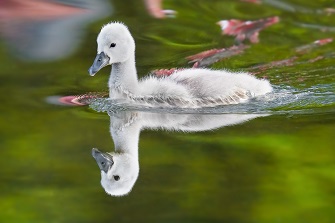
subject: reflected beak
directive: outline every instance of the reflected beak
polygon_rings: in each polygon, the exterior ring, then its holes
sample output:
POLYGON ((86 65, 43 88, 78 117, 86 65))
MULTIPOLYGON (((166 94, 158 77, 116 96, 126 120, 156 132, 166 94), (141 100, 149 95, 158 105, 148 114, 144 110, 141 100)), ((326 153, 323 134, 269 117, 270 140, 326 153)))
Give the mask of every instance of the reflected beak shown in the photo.
POLYGON ((89 69, 88 71, 91 76, 94 76, 99 70, 108 65, 110 58, 103 52, 101 52, 101 53, 97 55, 92 65, 89 69))
POLYGON ((101 171, 105 171, 103 172, 107 173, 109 169, 113 166, 114 163, 113 158, 110 154, 101 152, 98 149, 94 148, 92 150, 92 155, 96 161, 101 171))

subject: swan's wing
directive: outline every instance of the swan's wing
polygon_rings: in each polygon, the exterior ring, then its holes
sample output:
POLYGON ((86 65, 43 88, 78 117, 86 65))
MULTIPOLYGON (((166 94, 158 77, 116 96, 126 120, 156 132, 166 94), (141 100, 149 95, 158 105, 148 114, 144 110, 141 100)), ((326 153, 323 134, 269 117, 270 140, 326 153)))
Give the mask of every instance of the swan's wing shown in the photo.
POLYGON ((218 100, 222 102, 233 103, 237 103, 245 100, 251 97, 264 94, 270 92, 272 88, 269 82, 266 80, 257 79, 257 78, 247 73, 232 73, 228 71, 222 70, 196 69, 186 69, 177 72, 167 77, 184 86, 185 86, 192 95, 197 98, 204 98, 218 100))
POLYGON ((249 91, 239 88, 234 88, 236 89, 231 89, 228 93, 228 91, 224 94, 219 95, 207 96, 200 97, 196 100, 198 105, 204 107, 208 106, 223 105, 236 104, 241 103, 246 101, 253 96, 251 94, 249 91))
POLYGON ((209 70, 201 69, 195 69, 197 70, 192 70, 192 74, 187 73, 180 73, 180 75, 176 76, 174 80, 180 85, 185 86, 191 94, 196 100, 196 104, 200 106, 207 106, 231 104, 236 104, 247 101, 249 98, 253 96, 251 92, 247 89, 240 87, 239 81, 243 80, 237 80, 237 78, 231 74, 223 72, 218 72, 209 70))

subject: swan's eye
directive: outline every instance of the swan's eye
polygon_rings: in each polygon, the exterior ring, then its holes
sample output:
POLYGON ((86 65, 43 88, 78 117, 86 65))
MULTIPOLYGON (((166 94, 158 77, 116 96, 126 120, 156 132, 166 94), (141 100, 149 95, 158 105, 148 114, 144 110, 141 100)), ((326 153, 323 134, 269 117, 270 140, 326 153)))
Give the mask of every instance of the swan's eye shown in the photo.
POLYGON ((116 43, 111 43, 110 48, 117 46, 116 45, 116 43))
POLYGON ((115 181, 121 180, 120 179, 120 177, 118 175, 114 175, 113 177, 115 181))

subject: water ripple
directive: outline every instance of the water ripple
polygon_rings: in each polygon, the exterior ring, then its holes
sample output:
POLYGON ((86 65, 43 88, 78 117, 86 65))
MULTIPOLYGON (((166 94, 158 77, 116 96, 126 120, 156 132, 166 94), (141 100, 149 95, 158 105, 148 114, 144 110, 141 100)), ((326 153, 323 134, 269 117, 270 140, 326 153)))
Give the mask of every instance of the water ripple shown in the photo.
POLYGON ((177 113, 188 114, 192 113, 203 114, 280 114, 286 114, 288 113, 293 114, 297 113, 302 114, 307 113, 309 114, 314 112, 319 113, 322 109, 322 112, 333 111, 335 110, 335 97, 334 90, 335 84, 325 84, 321 85, 315 85, 302 90, 287 86, 281 85, 275 86, 273 92, 264 96, 255 98, 246 103, 234 105, 224 105, 215 107, 201 108, 189 108, 167 107, 153 107, 136 104, 132 104, 124 100, 113 100, 106 98, 98 98, 91 101, 90 108, 98 112, 115 112, 128 110, 163 113, 177 113))

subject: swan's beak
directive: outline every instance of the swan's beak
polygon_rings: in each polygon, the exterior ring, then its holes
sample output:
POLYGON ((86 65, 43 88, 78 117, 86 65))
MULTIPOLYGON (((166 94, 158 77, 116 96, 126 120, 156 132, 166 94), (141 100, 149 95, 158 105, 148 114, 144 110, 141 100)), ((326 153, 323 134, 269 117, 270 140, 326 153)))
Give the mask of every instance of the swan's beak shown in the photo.
POLYGON ((92 150, 92 155, 96 161, 101 171, 105 171, 103 172, 107 173, 109 169, 113 166, 114 163, 113 158, 110 154, 101 152, 98 149, 94 148, 92 150))
POLYGON ((101 69, 109 64, 109 62, 110 58, 103 52, 101 52, 101 53, 97 55, 92 65, 89 69, 88 71, 91 76, 93 76, 101 69))

